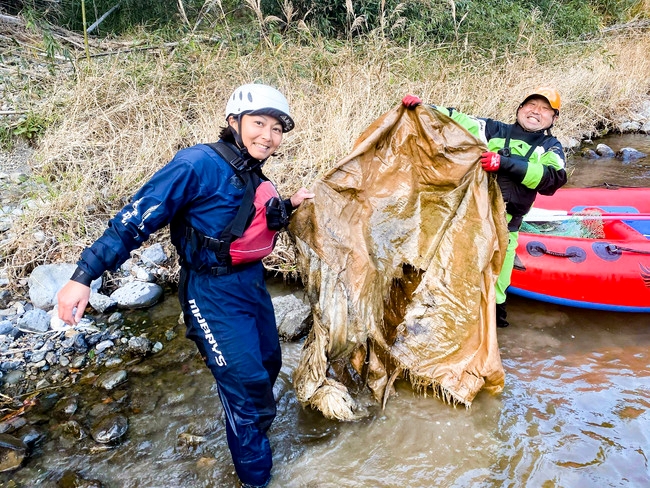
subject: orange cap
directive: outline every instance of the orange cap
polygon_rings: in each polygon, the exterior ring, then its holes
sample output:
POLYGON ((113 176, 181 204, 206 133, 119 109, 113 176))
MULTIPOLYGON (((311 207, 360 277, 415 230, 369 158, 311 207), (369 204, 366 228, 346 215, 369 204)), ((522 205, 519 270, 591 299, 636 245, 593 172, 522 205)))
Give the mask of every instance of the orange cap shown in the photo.
POLYGON ((561 105, 561 101, 559 93, 555 88, 549 87, 540 87, 529 93, 522 103, 522 105, 529 99, 534 96, 540 96, 545 98, 549 103, 553 109, 559 112, 561 105))

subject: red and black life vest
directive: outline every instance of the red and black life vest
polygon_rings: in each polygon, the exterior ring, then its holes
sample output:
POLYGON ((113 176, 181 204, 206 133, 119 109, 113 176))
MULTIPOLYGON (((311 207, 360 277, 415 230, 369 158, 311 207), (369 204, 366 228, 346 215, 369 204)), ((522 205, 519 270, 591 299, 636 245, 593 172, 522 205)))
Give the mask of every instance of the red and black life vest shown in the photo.
MULTIPOLYGON (((280 201, 278 192, 273 183, 260 177, 252 168, 248 166, 246 161, 225 143, 220 142, 212 144, 206 144, 218 153, 222 158, 228 162, 245 185, 245 192, 241 204, 233 221, 227 225, 218 238, 208 236, 188 225, 186 229, 187 244, 199 248, 206 248, 214 251, 218 261, 224 265, 209 269, 210 274, 219 275, 228 274, 237 266, 261 260, 272 252, 281 226, 269 225, 267 215, 270 204, 280 201)), ((286 225, 287 218, 285 213, 282 222, 286 225)), ((279 206, 284 210, 283 205, 279 206)))

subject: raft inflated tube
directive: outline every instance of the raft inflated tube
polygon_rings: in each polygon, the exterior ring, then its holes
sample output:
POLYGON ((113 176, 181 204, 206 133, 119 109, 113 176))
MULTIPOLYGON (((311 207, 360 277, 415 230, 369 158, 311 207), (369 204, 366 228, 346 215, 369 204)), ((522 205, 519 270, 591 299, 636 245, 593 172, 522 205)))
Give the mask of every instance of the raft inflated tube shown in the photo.
MULTIPOLYGON (((593 208, 594 212, 593 214, 572 213, 572 212, 557 210, 551 210, 533 207, 524 217, 524 221, 529 222, 545 222, 567 220, 588 220, 592 219, 613 220, 650 220, 650 213, 631 212, 615 213, 602 212, 597 208, 593 208)), ((591 210, 588 206, 585 211, 591 210)))
POLYGON ((650 307, 621 305, 590 302, 564 298, 544 294, 522 289, 514 286, 509 286, 508 292, 522 297, 553 304, 578 308, 615 312, 636 313, 650 313, 650 307))

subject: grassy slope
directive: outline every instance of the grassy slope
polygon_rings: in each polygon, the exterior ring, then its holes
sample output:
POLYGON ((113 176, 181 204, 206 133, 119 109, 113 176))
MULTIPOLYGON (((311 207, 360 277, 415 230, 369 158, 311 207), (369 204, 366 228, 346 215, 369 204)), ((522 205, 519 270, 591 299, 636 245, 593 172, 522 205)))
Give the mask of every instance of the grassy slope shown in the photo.
MULTIPOLYGON (((237 84, 255 81, 273 84, 287 95, 298 127, 286 136, 281 155, 268 163, 266 172, 279 184, 280 192, 287 196, 301 185, 308 186, 350 151, 356 137, 377 117, 397 104, 405 93, 415 93, 431 103, 452 106, 469 113, 511 121, 518 103, 530 88, 543 84, 557 86, 563 97, 562 114, 555 131, 563 143, 595 134, 602 127, 613 128, 628 120, 650 95, 650 30, 627 30, 613 32, 597 42, 544 47, 489 59, 473 55, 471 51, 428 47, 406 49, 393 46, 378 37, 365 38, 363 44, 348 42, 337 44, 312 38, 306 47, 286 38, 277 44, 267 43, 253 52, 241 53, 231 48, 204 43, 182 44, 173 48, 95 58, 90 65, 80 59, 76 75, 55 74, 48 82, 38 110, 46 117, 59 121, 44 133, 32 164, 35 175, 49 182, 47 204, 30 211, 14 229, 18 231, 4 258, 14 275, 20 277, 42 262, 75 261, 81 249, 101 234, 108 219, 155 170, 163 165, 179 148, 199 142, 214 141, 224 120, 225 99, 237 84), (36 243, 31 237, 38 229, 50 238, 36 243)), ((291 268, 291 245, 279 245, 277 264, 291 268)))

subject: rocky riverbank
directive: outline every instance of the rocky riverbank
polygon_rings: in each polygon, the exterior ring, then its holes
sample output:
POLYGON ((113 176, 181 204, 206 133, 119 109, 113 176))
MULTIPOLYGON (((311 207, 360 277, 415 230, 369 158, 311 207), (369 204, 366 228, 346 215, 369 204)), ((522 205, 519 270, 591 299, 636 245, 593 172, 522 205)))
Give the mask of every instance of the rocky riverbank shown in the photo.
MULTIPOLYGON (((183 336, 184 326, 172 284, 165 282, 167 257, 159 244, 154 244, 132 258, 112 276, 117 288, 106 296, 100 282, 93 283, 90 304, 82 321, 75 327, 67 326, 57 318, 55 294, 73 271, 74 265, 69 263, 38 266, 28 278, 29 299, 16 299, 6 290, 2 290, 0 304, 0 369, 2 418, 0 422, 0 473, 18 469, 40 444, 54 441, 70 448, 97 452, 114 447, 128 432, 131 415, 156 409, 157 396, 152 392, 134 391, 129 385, 133 377, 146 377, 160 368, 177 368, 182 360, 192 361, 194 371, 203 369, 199 355, 183 336)), ((290 293, 273 298, 279 333, 284 341, 293 341, 305 335, 310 324, 310 308, 300 299, 290 293)), ((78 471, 69 471, 62 476, 57 486, 102 486, 99 482, 84 480, 78 471)), ((178 437, 180 442, 197 442, 197 436, 188 433, 178 437)))
MULTIPOLYGON (((75 327, 67 326, 57 318, 56 294, 75 269, 74 263, 54 263, 37 266, 27 278, 11 284, 7 267, 0 270, 0 405, 2 412, 0 423, 0 472, 11 471, 21 466, 35 446, 52 435, 65 438, 74 444, 87 438, 97 446, 110 445, 120 439, 128 429, 128 413, 114 407, 105 415, 99 415, 107 398, 119 405, 128 376, 146 374, 148 358, 159 364, 183 340, 184 324, 175 295, 174 276, 175 263, 160 243, 152 243, 136 252, 107 282, 93 282, 90 302, 82 321, 75 327), (109 395, 86 407, 88 411, 82 414, 77 389, 85 385, 109 395), (39 419, 59 418, 53 433, 38 428, 39 419), (84 425, 74 418, 91 419, 84 425)), ((31 199, 43 189, 31 176, 28 162, 33 150, 28 145, 18 144, 11 153, 0 154, 0 186, 2 198, 0 209, 0 247, 10 239, 12 223, 29 208, 31 199)), ((273 298, 280 337, 287 342, 305 336, 310 323, 310 308, 292 293, 273 298)), ((102 486, 82 479, 78 473, 70 472, 61 478, 58 486, 102 486)))
MULTIPOLYGON (((20 408, 22 399, 40 390, 75 383, 89 370, 115 366, 128 362, 135 357, 143 357, 161 352, 166 342, 176 337, 175 326, 184 322, 178 307, 178 321, 165 331, 156 328, 148 311, 176 292, 168 279, 168 259, 160 244, 154 244, 133 256, 112 277, 112 291, 106 295, 100 279, 93 283, 89 305, 82 321, 74 327, 66 325, 57 316, 56 294, 72 274, 76 265, 69 263, 41 265, 34 269, 27 282, 29 299, 16 299, 8 289, 0 290, 0 379, 7 407, 20 408)), ((305 335, 309 322, 310 308, 301 300, 292 295, 273 298, 280 336, 286 340, 294 340, 305 335)))

